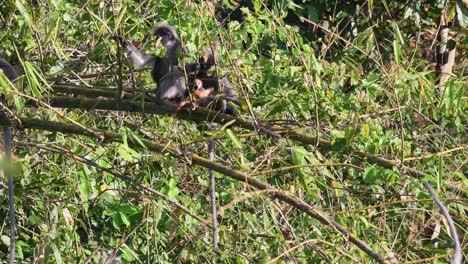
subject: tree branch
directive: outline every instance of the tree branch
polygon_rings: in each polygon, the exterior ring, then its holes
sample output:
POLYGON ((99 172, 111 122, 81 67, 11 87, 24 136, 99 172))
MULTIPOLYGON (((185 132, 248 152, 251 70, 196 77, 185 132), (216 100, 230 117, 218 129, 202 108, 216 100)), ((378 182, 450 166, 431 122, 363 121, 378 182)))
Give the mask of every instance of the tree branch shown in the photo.
MULTIPOLYGON (((367 243, 359 239, 358 237, 336 222, 319 208, 310 205, 300 199, 270 185, 256 179, 248 176, 248 173, 228 167, 192 153, 187 153, 183 154, 180 150, 158 142, 141 139, 137 140, 129 135, 128 144, 134 147, 142 147, 140 143, 143 143, 147 149, 158 152, 162 154, 168 154, 175 157, 184 162, 190 161, 194 164, 216 171, 233 179, 238 181, 243 182, 260 190, 267 190, 271 196, 289 204, 299 210, 314 218, 323 224, 331 227, 342 235, 374 259, 380 263, 390 263, 377 252, 372 249, 367 243)), ((115 133, 102 130, 95 130, 92 132, 81 127, 71 124, 65 124, 57 122, 34 119, 21 119, 22 127, 26 128, 44 130, 86 136, 93 138, 97 138, 103 142, 122 142, 122 135, 115 133)), ((8 124, 8 120, 0 120, 0 125, 8 124)))
MULTIPOLYGON (((330 141, 319 138, 318 144, 316 137, 300 133, 291 129, 278 126, 271 126, 262 124, 262 127, 258 128, 255 126, 254 122, 216 112, 205 108, 197 108, 190 112, 183 110, 177 111, 177 107, 174 105, 150 103, 146 102, 145 103, 126 100, 97 99, 81 98, 73 98, 60 96, 50 98, 50 105, 54 107, 69 108, 78 108, 88 110, 110 110, 145 113, 170 116, 189 121, 202 121, 215 122, 223 124, 229 123, 233 126, 241 127, 246 129, 263 133, 273 137, 283 136, 300 143, 316 146, 322 151, 329 151, 333 145, 330 141)), ((360 150, 353 150, 347 146, 347 151, 360 157, 367 160, 367 162, 389 169, 396 167, 400 168, 403 174, 406 172, 415 177, 424 177, 427 173, 399 164, 399 162, 387 159, 379 155, 367 153, 360 150)))
POLYGON ((25 146, 31 147, 35 147, 46 150, 52 152, 59 153, 65 156, 67 156, 75 160, 96 168, 97 169, 107 172, 115 177, 128 183, 134 187, 138 190, 142 190, 149 195, 159 197, 175 207, 178 208, 194 218, 204 225, 210 226, 208 222, 192 212, 188 208, 181 204, 177 201, 172 199, 164 194, 142 183, 127 175, 116 172, 108 168, 103 167, 92 160, 86 158, 81 156, 74 153, 69 150, 57 147, 53 147, 40 144, 32 144, 28 142, 16 142, 19 144, 25 146))

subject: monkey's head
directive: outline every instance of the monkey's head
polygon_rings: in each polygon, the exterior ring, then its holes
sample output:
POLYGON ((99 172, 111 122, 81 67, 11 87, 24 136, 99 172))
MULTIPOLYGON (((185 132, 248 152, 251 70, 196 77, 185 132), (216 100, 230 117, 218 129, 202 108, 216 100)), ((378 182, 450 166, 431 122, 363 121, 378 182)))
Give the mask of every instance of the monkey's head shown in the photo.
POLYGON ((195 79, 195 83, 196 89, 200 89, 203 88, 203 84, 202 80, 198 79, 195 79))
POLYGON ((153 30, 153 34, 160 38, 162 43, 165 47, 172 46, 176 46, 174 45, 180 46, 180 40, 177 33, 174 29, 174 28, 164 22, 157 24, 153 30))
POLYGON ((200 70, 202 73, 206 73, 206 75, 208 71, 214 64, 215 66, 215 56, 217 56, 217 54, 213 54, 212 50, 210 49, 206 49, 205 52, 202 53, 199 58, 200 70))

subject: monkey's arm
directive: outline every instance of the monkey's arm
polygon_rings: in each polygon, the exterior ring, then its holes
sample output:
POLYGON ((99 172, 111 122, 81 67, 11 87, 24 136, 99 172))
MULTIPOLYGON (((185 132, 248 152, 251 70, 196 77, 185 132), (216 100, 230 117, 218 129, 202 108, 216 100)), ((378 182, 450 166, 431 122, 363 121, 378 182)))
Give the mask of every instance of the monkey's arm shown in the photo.
POLYGON ((206 89, 202 87, 203 88, 199 88, 194 91, 194 95, 198 98, 202 98, 207 97, 211 94, 214 93, 214 88, 208 88, 206 89))
POLYGON ((113 38, 120 43, 122 47, 126 50, 128 56, 129 55, 130 56, 137 69, 141 69, 147 65, 151 65, 155 62, 156 58, 156 57, 146 54, 138 49, 133 44, 122 38, 117 36, 113 38))

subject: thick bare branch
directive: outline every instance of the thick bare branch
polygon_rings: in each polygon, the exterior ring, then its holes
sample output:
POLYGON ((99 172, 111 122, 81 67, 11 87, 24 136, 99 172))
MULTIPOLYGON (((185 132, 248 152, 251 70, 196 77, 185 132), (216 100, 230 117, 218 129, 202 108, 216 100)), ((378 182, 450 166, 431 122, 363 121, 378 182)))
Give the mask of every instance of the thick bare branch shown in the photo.
MULTIPOLYGON (((262 128, 257 128, 253 122, 245 120, 241 118, 222 114, 205 108, 198 108, 190 112, 185 110, 177 111, 176 106, 151 103, 145 103, 126 100, 94 99, 84 98, 54 97, 49 100, 52 107, 77 108, 88 110, 111 110, 146 113, 152 114, 173 116, 180 119, 191 121, 204 121, 215 122, 223 124, 232 122, 232 126, 241 127, 250 130, 261 132, 273 137, 282 136, 294 141, 314 146, 318 145, 319 149, 323 151, 328 151, 333 145, 330 141, 320 138, 317 145, 317 137, 303 134, 293 130, 278 126, 270 126, 262 124, 262 128)), ((399 167, 402 173, 407 173, 416 177, 424 177, 426 173, 409 167, 400 165, 398 161, 390 160, 375 154, 366 153, 360 150, 352 150, 349 146, 347 152, 354 154, 364 159, 368 162, 389 169, 395 167, 399 167)))

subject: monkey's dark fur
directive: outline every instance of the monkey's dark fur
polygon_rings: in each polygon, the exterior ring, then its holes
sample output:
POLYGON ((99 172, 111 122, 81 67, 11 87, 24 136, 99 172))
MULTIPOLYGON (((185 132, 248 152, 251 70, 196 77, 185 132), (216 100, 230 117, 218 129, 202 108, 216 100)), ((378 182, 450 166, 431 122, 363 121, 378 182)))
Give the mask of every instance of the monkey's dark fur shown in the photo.
POLYGON ((236 115, 235 108, 229 103, 233 103, 239 105, 239 101, 235 98, 235 92, 227 76, 219 77, 214 69, 210 74, 210 69, 217 64, 218 59, 217 54, 210 49, 206 49, 204 56, 199 57, 199 63, 188 63, 186 66, 186 71, 189 75, 189 80, 200 80, 204 89, 208 89, 212 88, 213 92, 204 97, 200 98, 196 101, 197 105, 204 107, 208 107, 214 110, 231 115, 236 115))
MULTIPOLYGON (((11 143, 12 139, 11 128, 7 126, 3 126, 3 132, 5 155, 4 174, 8 177, 9 199, 10 228, 10 250, 9 263, 14 263, 15 254, 16 226, 14 203, 14 182, 12 170, 11 165, 11 143)), ((0 68, 8 79, 12 82, 16 81, 18 79, 18 75, 12 66, 8 63, 0 59, 0 68)), ((1 106, 0 111, 0 119, 8 119, 9 112, 8 114, 7 108, 12 108, 7 105, 6 99, 0 93, 0 102, 1 106)))
POLYGON ((160 38, 162 43, 166 49, 165 57, 158 57, 145 54, 137 48, 131 43, 121 38, 117 37, 116 38, 126 50, 128 55, 130 56, 138 69, 142 68, 147 65, 153 64, 152 75, 153 80, 156 82, 158 87, 155 93, 155 96, 157 100, 163 103, 169 103, 178 104, 187 97, 187 90, 183 71, 178 66, 177 52, 181 52, 181 43, 177 34, 172 27, 164 23, 160 23, 153 30, 154 35, 160 38))
MULTIPOLYGON (((158 57, 145 54, 131 43, 121 38, 117 37, 116 38, 126 50, 128 54, 138 69, 142 68, 147 65, 153 65, 151 74, 158 87, 155 92, 155 98, 161 102, 179 105, 187 100, 189 94, 183 70, 178 65, 177 53, 182 53, 182 45, 177 33, 172 27, 165 23, 159 23, 154 27, 153 34, 160 38, 162 43, 166 49, 165 57, 158 57)), ((192 87, 196 78, 202 81, 203 88, 213 88, 213 92, 202 98, 197 98, 194 104, 204 107, 208 107, 214 110, 222 112, 226 114, 235 115, 235 108, 229 102, 239 104, 231 84, 226 76, 219 78, 216 73, 210 73, 209 71, 216 63, 217 59, 217 55, 213 53, 211 49, 207 49, 205 56, 200 57, 198 62, 187 63, 185 69, 188 79, 189 87, 192 87)))

